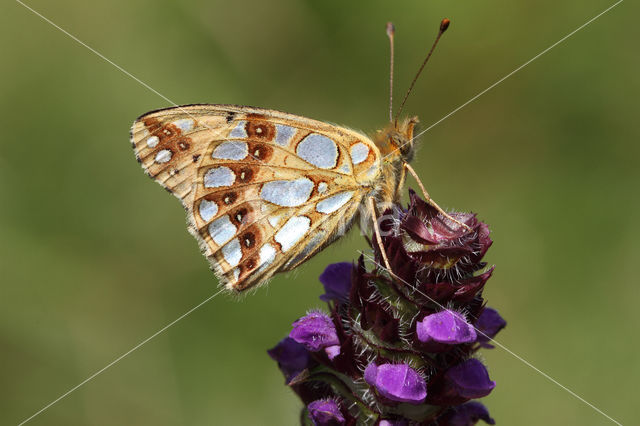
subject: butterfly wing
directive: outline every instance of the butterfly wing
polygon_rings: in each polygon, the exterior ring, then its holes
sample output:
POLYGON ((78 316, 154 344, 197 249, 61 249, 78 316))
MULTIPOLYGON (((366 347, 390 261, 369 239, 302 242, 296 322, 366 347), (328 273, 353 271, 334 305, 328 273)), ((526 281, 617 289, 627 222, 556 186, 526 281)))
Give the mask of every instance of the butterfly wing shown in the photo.
POLYGON ((231 105, 189 105, 146 113, 135 121, 131 130, 131 139, 137 159, 148 174, 181 200, 187 212, 190 232, 195 236, 221 283, 231 290, 241 291, 265 282, 276 272, 292 269, 312 256, 348 229, 364 196, 375 190, 376 179, 380 176, 380 152, 371 140, 358 132, 302 117, 271 110, 231 105))

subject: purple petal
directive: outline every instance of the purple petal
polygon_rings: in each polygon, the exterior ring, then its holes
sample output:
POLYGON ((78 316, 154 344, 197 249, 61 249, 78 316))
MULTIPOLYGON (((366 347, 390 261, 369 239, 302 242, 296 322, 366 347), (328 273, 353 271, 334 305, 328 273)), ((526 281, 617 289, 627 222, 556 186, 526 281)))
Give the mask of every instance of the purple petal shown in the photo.
POLYGON ((467 323, 463 316, 455 311, 448 310, 444 310, 433 314, 425 316, 422 321, 418 321, 416 327, 416 331, 418 339, 423 342, 434 341, 447 344, 456 344, 467 343, 475 341, 477 336, 473 326, 467 323))
POLYGON ((469 399, 474 399, 483 397, 489 394, 495 386, 495 382, 490 380, 488 373, 484 365, 477 359, 471 358, 462 363, 455 366, 446 371, 445 378, 447 384, 458 396, 469 399))
POLYGON ((296 342, 288 336, 279 342, 275 347, 267 351, 271 358, 278 362, 279 367, 288 381, 297 375, 310 365, 311 360, 308 352, 304 346, 296 342))
POLYGON ((319 278, 325 289, 325 294, 321 295, 320 299, 327 302, 331 300, 338 302, 343 302, 348 300, 352 284, 352 273, 354 268, 352 263, 346 262, 329 264, 319 278))
POLYGON ((478 331, 478 341, 483 346, 491 348, 493 346, 487 343, 494 338, 499 331, 506 326, 506 321, 499 315, 497 311, 489 307, 486 306, 478 318, 475 325, 478 331))
POLYGON ((297 342, 305 346, 307 350, 314 352, 329 346, 339 345, 339 342, 334 324, 329 316, 319 311, 314 311, 303 317, 293 323, 293 328, 289 335, 293 339, 297 342))
POLYGON ((336 345, 332 346, 329 346, 325 348, 324 347, 325 352, 330 360, 332 360, 337 356, 340 354, 340 345, 336 345))
POLYGON ((309 415, 314 425, 319 426, 341 425, 345 424, 345 419, 340 410, 338 405, 334 399, 323 399, 311 402, 307 407, 309 415))
POLYGON ((449 426, 471 426, 476 424, 480 419, 493 426, 495 423, 494 419, 490 417, 488 410, 483 404, 475 401, 472 401, 456 407, 453 407, 446 412, 442 417, 438 419, 438 424, 449 426))
POLYGON ((384 364, 378 365, 371 363, 365 370, 364 376, 366 382, 375 387, 378 392, 383 396, 391 400, 401 402, 407 402, 413 404, 419 404, 425 401, 427 393, 426 385, 425 381, 419 373, 409 366, 405 364, 384 364))
POLYGON ((375 386, 377 374, 378 366, 373 362, 371 362, 366 368, 364 372, 364 378, 366 382, 372 386, 375 386))

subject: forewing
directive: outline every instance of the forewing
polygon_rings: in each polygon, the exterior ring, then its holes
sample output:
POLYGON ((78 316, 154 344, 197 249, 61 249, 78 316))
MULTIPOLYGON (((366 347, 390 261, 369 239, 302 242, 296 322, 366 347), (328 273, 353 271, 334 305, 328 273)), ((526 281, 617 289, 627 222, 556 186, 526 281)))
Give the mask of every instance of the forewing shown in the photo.
POLYGON ((241 291, 267 281, 276 271, 293 269, 332 241, 348 228, 364 196, 373 190, 372 184, 380 171, 380 152, 367 137, 348 129, 272 110, 225 105, 192 105, 172 108, 149 113, 136 120, 131 131, 132 142, 138 159, 147 173, 180 199, 188 213, 190 228, 221 282, 231 289, 241 291))

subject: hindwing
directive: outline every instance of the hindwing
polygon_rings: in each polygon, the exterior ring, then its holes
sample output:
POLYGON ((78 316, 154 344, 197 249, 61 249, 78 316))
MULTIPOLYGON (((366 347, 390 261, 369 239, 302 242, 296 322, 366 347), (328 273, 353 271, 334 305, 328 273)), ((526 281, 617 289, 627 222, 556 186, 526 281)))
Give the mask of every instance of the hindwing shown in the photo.
POLYGON ((265 282, 276 272, 292 269, 312 256, 348 229, 364 197, 375 189, 376 180, 380 177, 380 151, 369 138, 353 130, 273 110, 231 105, 190 105, 165 109, 148 113, 137 119, 131 128, 131 139, 137 159, 148 174, 181 200, 187 212, 190 229, 223 285, 232 290, 241 291, 265 282))

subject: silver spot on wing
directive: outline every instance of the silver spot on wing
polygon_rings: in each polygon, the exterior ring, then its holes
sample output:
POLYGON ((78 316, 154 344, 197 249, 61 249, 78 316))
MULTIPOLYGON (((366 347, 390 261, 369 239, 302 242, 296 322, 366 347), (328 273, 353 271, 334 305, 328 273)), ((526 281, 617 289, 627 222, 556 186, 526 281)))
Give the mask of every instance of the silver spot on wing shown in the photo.
POLYGON ((337 163, 338 155, 338 149, 336 144, 334 141, 323 135, 312 133, 307 136, 297 145, 296 152, 299 157, 319 168, 328 169, 335 167, 337 163))
POLYGON ((302 239, 310 228, 311 221, 308 217, 302 216, 293 216, 286 222, 280 230, 276 233, 274 238, 281 246, 282 251, 285 252, 292 248, 296 243, 302 239))
POLYGON ((355 165, 359 164, 366 160, 368 156, 369 152, 369 147, 361 142, 359 142, 351 146, 350 151, 352 162, 355 165))
POLYGON ((207 222, 213 218, 217 214, 218 210, 218 206, 215 202, 204 199, 199 203, 199 213, 203 221, 207 222))
POLYGON ((247 134, 245 129, 246 121, 240 121, 231 131, 228 136, 228 138, 247 138, 247 134))
POLYGON ((278 145, 283 146, 288 146, 296 132, 295 128, 289 126, 278 124, 276 124, 276 134, 275 141, 278 145))
POLYGON ((225 215, 214 221, 210 223, 208 228, 209 234, 213 240, 217 245, 221 245, 225 243, 231 239, 235 235, 237 231, 237 227, 231 222, 228 215, 225 215))
POLYGON ((235 173, 228 167, 221 166, 212 168, 207 171, 204 176, 204 186, 207 188, 212 188, 226 186, 231 186, 235 181, 235 173))
POLYGON ((155 162, 160 164, 165 163, 167 163, 172 157, 172 153, 171 151, 167 149, 163 149, 156 154, 155 158, 155 162))
POLYGON ((280 206, 291 207, 298 206, 308 201, 314 186, 313 182, 307 178, 300 178, 293 180, 282 180, 266 182, 261 188, 260 197, 264 200, 280 206))
POLYGON ((176 120, 171 123, 172 124, 179 128, 183 133, 191 131, 193 129, 195 122, 192 118, 185 118, 177 120, 176 120))
POLYGON ((353 197, 354 191, 346 191, 337 194, 321 201, 316 204, 316 210, 321 213, 329 214, 334 212, 339 209, 353 197))
POLYGON ((225 260, 232 267, 237 266, 242 258, 242 252, 239 240, 235 238, 228 243, 222 247, 222 254, 225 260))
POLYGON ((229 160, 241 160, 245 158, 248 154, 248 147, 246 142, 240 141, 224 141, 215 148, 212 153, 212 158, 216 159, 229 160))

